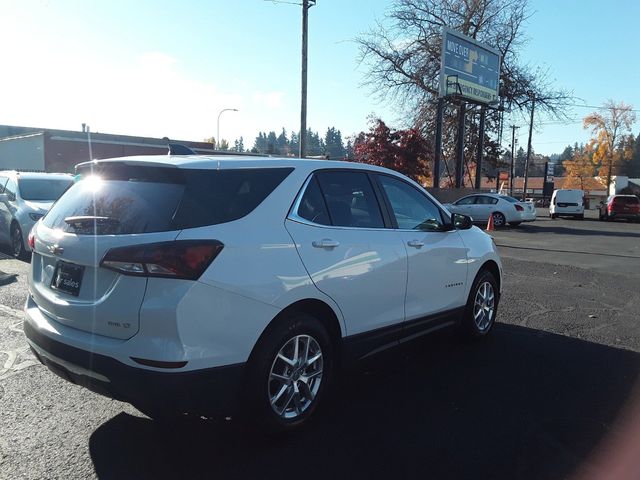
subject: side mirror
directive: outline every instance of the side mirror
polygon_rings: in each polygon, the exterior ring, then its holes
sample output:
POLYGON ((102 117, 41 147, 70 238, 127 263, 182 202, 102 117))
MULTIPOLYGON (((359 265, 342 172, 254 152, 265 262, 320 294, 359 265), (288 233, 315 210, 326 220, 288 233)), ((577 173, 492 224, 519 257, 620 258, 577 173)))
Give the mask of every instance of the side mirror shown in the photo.
POLYGON ((471 217, 469 216, 457 213, 453 213, 451 217, 452 223, 456 229, 463 230, 469 229, 473 226, 473 222, 471 217))

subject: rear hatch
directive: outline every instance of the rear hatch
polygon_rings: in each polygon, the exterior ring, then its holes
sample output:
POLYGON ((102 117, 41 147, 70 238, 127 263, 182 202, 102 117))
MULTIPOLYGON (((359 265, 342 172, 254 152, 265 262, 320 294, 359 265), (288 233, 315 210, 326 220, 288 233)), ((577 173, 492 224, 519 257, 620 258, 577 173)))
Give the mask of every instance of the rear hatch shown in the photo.
POLYGON ((640 201, 637 197, 631 196, 626 197, 618 196, 612 200, 612 211, 616 213, 627 214, 640 214, 640 201))
POLYGON ((228 222, 241 218, 254 210, 290 172, 291 168, 187 169, 152 164, 105 161, 79 167, 80 181, 68 190, 34 229, 35 246, 30 279, 30 292, 38 307, 57 322, 81 330, 119 339, 131 338, 139 329, 139 314, 149 277, 160 277, 162 281, 197 280, 223 248, 222 242, 212 238, 175 240, 183 230, 228 222))
POLYGON ((100 262, 109 250, 119 247, 174 240, 179 232, 175 224, 174 215, 183 196, 185 185, 178 169, 159 167, 135 167, 119 164, 101 166, 92 176, 85 171, 84 178, 73 186, 53 207, 36 228, 30 284, 31 293, 38 307, 58 322, 81 330, 121 339, 131 338, 139 329, 138 312, 144 296, 147 280, 144 276, 122 275, 116 271, 100 267, 100 262))

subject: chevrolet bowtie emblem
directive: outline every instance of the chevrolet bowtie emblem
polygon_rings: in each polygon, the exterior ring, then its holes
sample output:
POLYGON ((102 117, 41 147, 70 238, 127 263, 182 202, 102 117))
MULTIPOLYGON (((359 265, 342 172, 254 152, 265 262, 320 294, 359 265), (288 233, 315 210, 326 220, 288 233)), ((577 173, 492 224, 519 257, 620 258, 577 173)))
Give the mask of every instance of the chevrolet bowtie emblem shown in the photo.
POLYGON ((50 253, 54 255, 60 255, 64 253, 64 248, 60 247, 60 246, 56 244, 54 245, 48 245, 47 248, 49 252, 50 253))

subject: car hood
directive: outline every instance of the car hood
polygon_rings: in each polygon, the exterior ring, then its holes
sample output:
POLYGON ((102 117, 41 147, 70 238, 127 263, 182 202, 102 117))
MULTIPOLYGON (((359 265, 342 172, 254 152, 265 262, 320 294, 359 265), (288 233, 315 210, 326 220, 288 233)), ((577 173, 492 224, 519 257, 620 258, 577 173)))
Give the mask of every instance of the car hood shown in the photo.
POLYGON ((24 205, 33 212, 45 214, 50 209, 54 202, 52 201, 30 201, 24 200, 24 205))

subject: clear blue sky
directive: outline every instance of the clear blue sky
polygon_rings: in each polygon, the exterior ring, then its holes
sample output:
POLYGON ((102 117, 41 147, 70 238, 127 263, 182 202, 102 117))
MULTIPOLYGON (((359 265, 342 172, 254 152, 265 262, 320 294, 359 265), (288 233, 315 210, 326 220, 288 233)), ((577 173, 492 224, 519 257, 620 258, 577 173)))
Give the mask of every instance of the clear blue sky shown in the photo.
MULTIPOLYGON (((95 131, 197 140, 216 135, 216 117, 221 108, 237 108, 241 111, 223 113, 220 136, 231 140, 243 134, 246 146, 251 146, 258 131, 299 128, 300 50, 300 7, 261 0, 111 0, 102 2, 73 0, 0 0, 2 19, 0 42, 3 47, 3 66, 0 78, 0 124, 76 129, 85 121, 95 131)), ((571 89, 589 105, 599 105, 607 99, 623 100, 640 109, 637 23, 640 18, 640 2, 616 0, 610 2, 539 0, 530 2, 533 15, 525 28, 530 40, 521 57, 532 65, 549 67, 558 85, 571 89)), ((320 0, 310 11, 308 126, 323 133, 331 125, 347 136, 367 128, 367 116, 374 112, 393 126, 403 127, 398 113, 390 105, 377 103, 366 88, 359 86, 367 72, 357 65, 357 48, 352 39, 382 17, 391 2, 384 0, 320 0)), ((559 152, 568 143, 587 140, 579 120, 591 110, 576 108, 569 113, 575 122, 565 126, 542 124, 534 134, 534 149, 541 153, 559 152)), ((520 128, 519 142, 526 145, 526 128, 520 128)), ((522 118, 512 120, 524 126, 522 118)))

